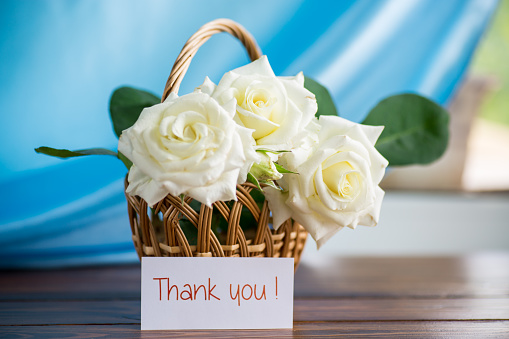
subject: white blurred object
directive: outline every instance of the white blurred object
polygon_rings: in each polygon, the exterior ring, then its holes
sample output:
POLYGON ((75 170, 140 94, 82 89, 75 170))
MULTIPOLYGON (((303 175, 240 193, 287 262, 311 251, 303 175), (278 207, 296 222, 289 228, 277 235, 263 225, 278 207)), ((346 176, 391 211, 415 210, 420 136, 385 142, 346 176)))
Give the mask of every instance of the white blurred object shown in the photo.
POLYGON ((468 149, 462 183, 464 189, 470 191, 486 191, 509 190, 509 127, 505 125, 492 122, 479 118, 474 121, 471 131, 468 145, 468 149))

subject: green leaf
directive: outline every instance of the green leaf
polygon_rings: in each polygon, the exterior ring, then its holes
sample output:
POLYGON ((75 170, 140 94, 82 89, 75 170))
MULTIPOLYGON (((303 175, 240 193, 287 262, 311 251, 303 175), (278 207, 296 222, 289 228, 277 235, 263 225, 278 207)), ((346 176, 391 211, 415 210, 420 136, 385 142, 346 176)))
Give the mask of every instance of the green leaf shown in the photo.
POLYGON ((304 87, 313 93, 314 93, 317 101, 318 109, 316 115, 317 118, 321 115, 339 115, 333 100, 327 88, 322 85, 316 81, 308 77, 305 77, 304 87))
POLYGON ((255 176, 254 176, 250 173, 248 173, 247 176, 247 181, 253 184, 261 191, 262 191, 262 189, 258 181, 255 176))
POLYGON ((119 151, 117 156, 124 164, 128 170, 130 169, 133 164, 126 156, 119 151))
POLYGON ((45 154, 51 156, 62 158, 67 158, 83 156, 90 155, 108 155, 117 157, 117 153, 113 151, 107 149, 101 148, 97 148, 78 150, 73 151, 65 149, 57 149, 49 147, 44 146, 34 149, 38 153, 45 154))
POLYGON ((362 123, 366 125, 385 125, 385 128, 375 146, 378 150, 389 162, 391 166, 398 166, 414 164, 428 164, 439 158, 446 151, 449 135, 448 129, 449 117, 448 112, 438 104, 420 95, 407 93, 389 97, 383 100, 374 107, 362 123))
POLYGON ((273 180, 260 180, 259 182, 262 184, 266 185, 278 190, 281 190, 278 186, 277 187, 273 180))
POLYGON ((161 102, 161 99, 149 92, 129 87, 120 87, 113 92, 110 101, 110 118, 111 118, 115 134, 119 137, 121 135, 122 131, 132 126, 138 118, 143 108, 152 106, 161 102))
POLYGON ((278 172, 282 174, 288 173, 293 174, 297 174, 299 173, 288 170, 282 166, 276 163, 274 163, 275 166, 278 172))

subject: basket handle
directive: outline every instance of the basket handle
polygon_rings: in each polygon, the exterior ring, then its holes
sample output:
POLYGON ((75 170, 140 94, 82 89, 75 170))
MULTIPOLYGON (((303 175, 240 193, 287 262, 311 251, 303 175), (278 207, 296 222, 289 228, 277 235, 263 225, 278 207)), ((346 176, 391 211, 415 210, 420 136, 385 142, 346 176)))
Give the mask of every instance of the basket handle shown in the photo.
POLYGON ((261 56, 261 52, 256 42, 250 33, 241 25, 229 19, 217 19, 204 25, 195 33, 191 36, 182 49, 173 66, 170 74, 166 83, 162 98, 162 102, 166 99, 171 92, 178 93, 181 82, 194 56, 199 48, 213 35, 222 32, 228 33, 240 40, 246 49, 252 62, 261 56))

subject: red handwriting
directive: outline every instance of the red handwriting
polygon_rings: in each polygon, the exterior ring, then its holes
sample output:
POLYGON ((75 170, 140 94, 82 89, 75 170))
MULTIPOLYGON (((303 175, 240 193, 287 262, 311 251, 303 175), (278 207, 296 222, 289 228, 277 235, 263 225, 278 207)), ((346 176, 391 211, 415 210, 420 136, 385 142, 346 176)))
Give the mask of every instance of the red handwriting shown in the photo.
MULTIPOLYGON (((221 300, 220 298, 213 294, 214 289, 218 286, 211 284, 211 278, 208 278, 208 285, 201 284, 201 285, 187 283, 181 286, 177 286, 176 284, 170 284, 170 278, 166 277, 159 278, 153 278, 154 281, 158 281, 159 293, 159 301, 181 300, 184 301, 191 300, 195 300, 199 299, 209 301, 214 299, 221 300)), ((254 284, 235 284, 230 284, 230 299, 236 301, 239 307, 241 304, 241 299, 245 301, 254 300, 267 300, 266 285, 254 284)), ((278 281, 276 275, 275 280, 275 296, 278 300, 278 281)))
POLYGON ((173 297, 173 299, 178 301, 180 296, 180 300, 195 300, 199 297, 203 296, 203 300, 207 300, 210 301, 212 297, 219 301, 221 299, 212 293, 217 285, 211 285, 211 280, 212 279, 208 278, 208 288, 204 285, 188 284, 184 284, 180 289, 180 294, 179 291, 179 287, 176 285, 170 285, 170 279, 167 277, 163 278, 152 278, 158 281, 159 291, 159 300, 163 300, 163 292, 166 297, 164 299, 168 301, 173 297), (162 280, 166 280, 166 290, 164 290, 162 280))
POLYGON ((237 284, 237 288, 236 291, 235 296, 233 295, 232 290, 232 284, 230 284, 230 296, 232 300, 237 300, 238 306, 240 306, 241 300, 241 298, 245 300, 249 300, 253 297, 253 295, 256 300, 261 300, 262 298, 266 301, 266 292, 265 285, 263 285, 262 291, 259 297, 258 298, 257 292, 257 288, 258 288, 257 284, 254 284, 254 287, 249 284, 245 284, 241 289, 239 284, 237 284))

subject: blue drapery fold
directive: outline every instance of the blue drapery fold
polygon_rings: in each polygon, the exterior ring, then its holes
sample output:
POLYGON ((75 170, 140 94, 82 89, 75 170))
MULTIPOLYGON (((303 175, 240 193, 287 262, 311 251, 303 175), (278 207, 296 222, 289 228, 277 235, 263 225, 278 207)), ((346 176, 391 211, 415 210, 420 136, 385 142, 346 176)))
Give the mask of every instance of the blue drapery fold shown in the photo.
MULTIPOLYGON (((63 161, 35 154, 33 148, 42 145, 75 149, 101 146, 116 149, 116 141, 109 122, 107 104, 113 88, 126 84, 161 93, 174 59, 187 38, 205 22, 221 17, 228 17, 244 25, 254 36, 269 59, 276 74, 292 75, 300 71, 322 82, 330 89, 342 116, 359 122, 377 101, 385 96, 402 92, 416 92, 429 96, 441 104, 446 104, 461 81, 475 48, 497 5, 497 0, 468 0, 432 1, 423 0, 297 1, 257 1, 256 6, 264 11, 254 14, 251 3, 224 1, 215 1, 213 8, 201 1, 100 1, 52 2, 6 1, 0 2, 0 68, 1 80, 0 187, 0 267, 43 267, 136 261, 136 257, 131 240, 123 188, 124 166, 112 157, 92 157, 63 161)), ((187 93, 200 84, 206 74, 217 82, 223 73, 247 62, 245 54, 238 43, 225 34, 214 38, 202 47, 193 61, 180 92, 187 93)))

